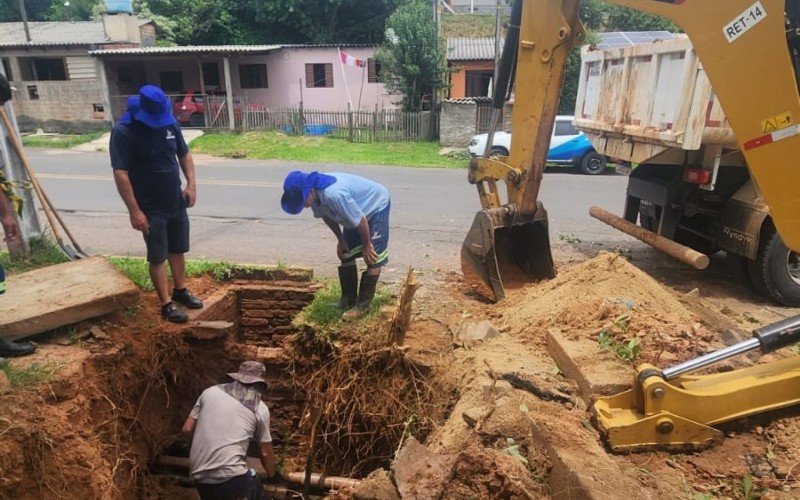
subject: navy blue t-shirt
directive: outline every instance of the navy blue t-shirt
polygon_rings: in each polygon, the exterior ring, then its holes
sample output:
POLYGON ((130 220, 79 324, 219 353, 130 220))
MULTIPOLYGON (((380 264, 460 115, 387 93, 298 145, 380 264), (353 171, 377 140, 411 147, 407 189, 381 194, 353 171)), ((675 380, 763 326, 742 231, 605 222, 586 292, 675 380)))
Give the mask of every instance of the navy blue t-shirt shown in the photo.
POLYGON ((110 142, 110 155, 112 168, 128 171, 136 200, 141 210, 147 213, 173 210, 177 207, 182 197, 180 171, 180 166, 177 157, 184 157, 189 151, 180 129, 176 124, 160 128, 151 128, 134 120, 130 125, 117 124, 113 127, 110 142))

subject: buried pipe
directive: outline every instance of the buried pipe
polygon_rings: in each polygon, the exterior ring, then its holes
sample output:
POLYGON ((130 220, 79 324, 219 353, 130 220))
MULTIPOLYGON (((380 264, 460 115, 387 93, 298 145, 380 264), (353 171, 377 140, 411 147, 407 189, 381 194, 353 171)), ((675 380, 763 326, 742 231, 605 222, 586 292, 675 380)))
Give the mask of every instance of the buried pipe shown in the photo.
MULTIPOLYGON (((327 489, 334 489, 339 490, 352 488, 358 485, 360 481, 356 479, 332 476, 328 476, 318 473, 312 473, 310 476, 310 484, 316 488, 327 489)), ((188 470, 190 466, 188 458, 165 455, 158 455, 154 461, 155 465, 188 470)), ((282 479, 291 484, 303 485, 306 476, 306 472, 288 472, 280 475, 278 479, 282 479)), ((266 473, 258 459, 251 457, 247 457, 247 465, 256 471, 256 475, 263 480, 266 478, 266 473)))

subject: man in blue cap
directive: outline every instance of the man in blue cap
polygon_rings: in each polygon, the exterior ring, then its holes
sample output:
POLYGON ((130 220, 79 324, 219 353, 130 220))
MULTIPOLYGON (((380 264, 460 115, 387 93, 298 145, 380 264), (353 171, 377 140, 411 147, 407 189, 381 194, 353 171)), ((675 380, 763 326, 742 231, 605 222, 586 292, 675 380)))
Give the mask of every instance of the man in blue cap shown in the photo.
POLYGON ((188 315, 174 304, 179 303, 191 309, 202 309, 203 303, 186 288, 185 254, 189 249, 189 221, 187 211, 196 201, 195 171, 192 156, 172 113, 170 100, 159 87, 146 85, 141 88, 137 99, 129 99, 127 112, 111 131, 110 156, 117 188, 128 209, 132 227, 143 233, 147 248, 147 257, 151 279, 160 299, 162 317, 171 322, 182 323, 187 321, 188 315), (175 287, 170 294, 165 263, 168 259, 175 287), (186 178, 186 188, 181 189, 181 170, 186 178))
POLYGON ((292 171, 286 177, 284 183, 284 193, 281 200, 282 209, 289 214, 298 214, 306 207, 311 207, 315 218, 322 218, 337 238, 337 254, 342 263, 338 269, 342 295, 339 306, 345 311, 343 318, 354 319, 369 311, 376 289, 381 270, 388 262, 390 196, 386 187, 363 177, 344 173, 328 173, 292 171), (367 269, 362 275, 359 286, 356 264, 356 257, 362 257, 367 265, 367 269))

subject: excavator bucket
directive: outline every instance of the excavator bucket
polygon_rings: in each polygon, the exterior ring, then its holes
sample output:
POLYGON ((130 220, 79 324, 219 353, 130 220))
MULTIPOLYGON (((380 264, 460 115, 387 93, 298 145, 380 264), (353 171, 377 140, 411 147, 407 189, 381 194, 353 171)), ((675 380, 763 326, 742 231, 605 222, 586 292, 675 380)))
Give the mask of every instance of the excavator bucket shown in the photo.
POLYGON ((517 213, 509 206, 481 210, 477 214, 462 246, 461 255, 462 272, 469 281, 477 285, 483 294, 497 302, 505 298, 505 286, 515 287, 525 283, 554 278, 555 272, 549 241, 549 231, 547 213, 540 201, 533 216, 523 216, 517 213))

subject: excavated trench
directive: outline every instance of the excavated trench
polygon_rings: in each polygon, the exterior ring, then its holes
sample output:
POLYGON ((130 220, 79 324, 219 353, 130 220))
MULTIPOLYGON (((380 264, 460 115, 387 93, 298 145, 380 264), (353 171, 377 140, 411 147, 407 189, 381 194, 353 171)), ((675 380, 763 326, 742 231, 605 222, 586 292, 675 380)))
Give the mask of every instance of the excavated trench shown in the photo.
MULTIPOLYGON (((285 473, 304 471, 310 451, 311 408, 322 404, 320 395, 341 383, 353 369, 365 377, 355 393, 341 392, 343 397, 371 401, 371 385, 387 382, 382 372, 392 360, 379 350, 360 356, 333 356, 333 340, 327 335, 318 336, 309 326, 293 327, 293 319, 314 299, 315 285, 305 277, 284 276, 279 279, 232 280, 207 299, 205 309, 185 327, 165 326, 142 312, 132 319, 121 314, 105 323, 110 340, 86 358, 75 372, 58 379, 39 392, 21 392, 7 399, 0 409, 0 433, 13 432, 0 441, 0 493, 10 498, 73 497, 101 498, 142 497, 195 498, 185 465, 191 441, 179 431, 202 389, 227 380, 226 373, 235 371, 244 359, 264 362, 270 387, 266 400, 271 412, 271 429, 279 464, 285 473), (37 408, 33 415, 13 408, 37 408)), ((388 411, 373 420, 340 413, 341 399, 326 399, 324 416, 320 417, 311 470, 337 476, 362 477, 375 468, 388 465, 404 428, 404 413, 388 411)), ((284 484, 275 491, 279 498, 303 489, 295 483, 284 484)), ((386 372, 394 379, 403 379, 403 368, 389 367, 386 372)))

